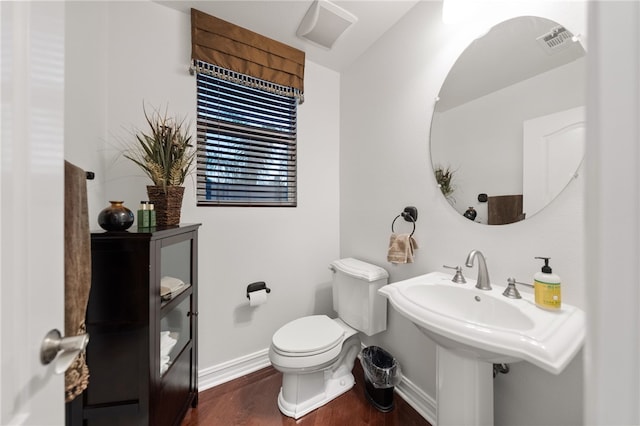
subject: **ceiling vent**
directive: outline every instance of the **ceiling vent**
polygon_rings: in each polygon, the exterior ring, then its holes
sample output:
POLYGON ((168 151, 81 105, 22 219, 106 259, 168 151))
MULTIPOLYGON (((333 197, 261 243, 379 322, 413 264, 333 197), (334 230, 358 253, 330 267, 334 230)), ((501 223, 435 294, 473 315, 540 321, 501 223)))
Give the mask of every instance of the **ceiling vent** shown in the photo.
POLYGON ((572 41, 573 35, 570 31, 565 28, 560 26, 554 28, 548 33, 541 36, 536 39, 548 54, 552 54, 556 52, 564 49, 570 46, 572 41))
POLYGON ((331 49, 338 38, 353 24, 357 21, 357 17, 344 9, 326 0, 315 0, 305 15, 296 32, 297 36, 326 49, 331 49))

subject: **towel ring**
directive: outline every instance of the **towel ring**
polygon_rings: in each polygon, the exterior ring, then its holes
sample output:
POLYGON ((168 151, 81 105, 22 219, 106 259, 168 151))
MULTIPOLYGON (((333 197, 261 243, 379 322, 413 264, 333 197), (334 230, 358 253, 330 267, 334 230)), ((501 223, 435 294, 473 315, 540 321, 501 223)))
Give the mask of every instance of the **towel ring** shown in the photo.
POLYGON ((392 228, 392 232, 396 232, 394 230, 394 226, 395 222, 398 218, 403 217, 406 221, 410 221, 413 225, 413 229, 410 235, 410 237, 412 237, 415 231, 416 227, 415 221, 413 218, 413 216, 405 212, 404 212, 395 217, 395 218, 392 223, 391 230, 392 228))

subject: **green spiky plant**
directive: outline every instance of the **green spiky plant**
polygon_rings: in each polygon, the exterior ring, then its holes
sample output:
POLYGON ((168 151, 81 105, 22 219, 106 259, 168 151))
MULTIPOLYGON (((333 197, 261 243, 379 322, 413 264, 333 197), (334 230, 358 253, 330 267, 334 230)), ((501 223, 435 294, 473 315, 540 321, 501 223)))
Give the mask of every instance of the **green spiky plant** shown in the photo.
POLYGON ((150 128, 148 132, 140 131, 135 135, 137 144, 123 155, 135 163, 146 173, 156 186, 162 187, 165 192, 168 186, 181 186, 190 172, 195 156, 195 152, 192 148, 190 130, 184 119, 181 120, 168 116, 166 110, 162 113, 156 108, 150 115, 143 106, 145 118, 150 128))
POLYGON ((453 177, 455 172, 448 167, 437 165, 434 169, 435 178, 443 194, 448 201, 455 203, 455 199, 453 196, 453 192, 455 191, 455 187, 453 182, 454 178, 453 177))

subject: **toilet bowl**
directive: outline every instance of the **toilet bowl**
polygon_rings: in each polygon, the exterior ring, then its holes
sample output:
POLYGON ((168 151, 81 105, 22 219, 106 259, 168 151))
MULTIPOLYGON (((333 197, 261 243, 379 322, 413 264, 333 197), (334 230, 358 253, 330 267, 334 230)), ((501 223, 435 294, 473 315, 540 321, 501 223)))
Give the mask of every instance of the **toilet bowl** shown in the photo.
POLYGON ((355 383, 352 371, 355 360, 360 349, 360 340, 356 331, 339 319, 332 319, 324 315, 318 315, 297 319, 285 325, 275 333, 269 353, 270 360, 275 369, 283 373, 283 384, 278 396, 278 407, 283 414, 296 419, 325 404, 353 387, 355 383), (301 340, 295 336, 304 336, 301 340))
POLYGON ((333 272, 334 309, 338 312, 339 318, 332 319, 325 315, 315 315, 299 318, 284 325, 274 333, 269 351, 269 358, 274 368, 283 373, 283 382, 278 398, 278 407, 284 415, 297 419, 329 402, 353 387, 355 382, 352 372, 355 360, 361 348, 359 330, 370 336, 386 329, 386 300, 377 294, 377 289, 387 283, 388 273, 382 268, 349 258, 335 261, 330 265, 333 272))

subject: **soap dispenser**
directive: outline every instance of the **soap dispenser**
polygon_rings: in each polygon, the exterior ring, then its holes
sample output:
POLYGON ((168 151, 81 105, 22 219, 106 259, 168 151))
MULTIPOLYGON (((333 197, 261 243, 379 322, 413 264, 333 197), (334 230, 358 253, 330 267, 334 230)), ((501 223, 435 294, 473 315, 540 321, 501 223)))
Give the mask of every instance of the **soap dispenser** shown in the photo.
POLYGON ((544 260, 545 264, 542 268, 541 272, 537 272, 534 276, 534 282, 535 302, 538 307, 549 310, 559 310, 561 307, 561 280, 559 276, 552 273, 552 269, 549 265, 550 258, 544 257, 536 257, 534 258, 544 260))

